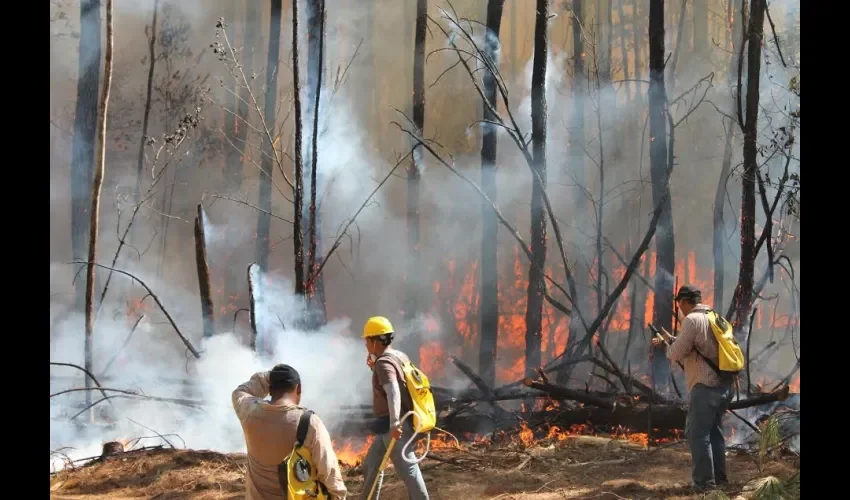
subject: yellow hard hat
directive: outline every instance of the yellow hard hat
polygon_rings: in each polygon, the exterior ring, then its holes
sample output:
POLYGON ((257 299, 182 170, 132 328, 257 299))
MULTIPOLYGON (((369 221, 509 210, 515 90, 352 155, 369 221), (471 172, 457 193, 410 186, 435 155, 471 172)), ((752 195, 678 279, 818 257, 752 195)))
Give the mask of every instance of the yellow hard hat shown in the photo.
POLYGON ((368 319, 364 326, 362 338, 367 338, 386 334, 394 332, 393 326, 387 318, 380 316, 375 316, 368 319))

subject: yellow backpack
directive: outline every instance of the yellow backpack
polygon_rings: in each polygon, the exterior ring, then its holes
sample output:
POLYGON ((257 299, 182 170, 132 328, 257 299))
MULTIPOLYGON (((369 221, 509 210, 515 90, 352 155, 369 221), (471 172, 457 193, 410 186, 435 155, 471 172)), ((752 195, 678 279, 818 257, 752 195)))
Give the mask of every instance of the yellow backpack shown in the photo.
POLYGON ((310 450, 303 446, 309 429, 310 419, 313 412, 305 409, 300 416, 296 434, 296 441, 290 454, 278 467, 278 474, 281 487, 288 500, 299 500, 306 499, 327 500, 329 496, 325 487, 317 478, 317 471, 312 462, 310 450))
POLYGON ((430 448, 430 431, 436 428, 437 416, 436 406, 428 377, 410 361, 403 361, 397 356, 391 356, 402 367, 401 377, 408 391, 412 405, 412 409, 400 417, 402 421, 412 417, 414 433, 402 449, 402 456, 407 462, 416 463, 424 459, 430 448), (425 434, 427 438, 425 454, 412 462, 405 457, 407 447, 415 440, 417 434, 425 434))
POLYGON ((744 368, 745 361, 743 352, 734 336, 734 331, 732 325, 724 318, 712 310, 708 310, 707 313, 711 329, 718 344, 718 364, 716 365, 712 362, 708 364, 718 371, 720 375, 729 374, 733 375, 741 372, 744 368))
POLYGON ((429 432, 435 428, 437 419, 437 414, 433 395, 428 377, 410 362, 402 363, 402 369, 406 386, 411 397, 413 417, 413 426, 416 433, 425 433, 429 432))

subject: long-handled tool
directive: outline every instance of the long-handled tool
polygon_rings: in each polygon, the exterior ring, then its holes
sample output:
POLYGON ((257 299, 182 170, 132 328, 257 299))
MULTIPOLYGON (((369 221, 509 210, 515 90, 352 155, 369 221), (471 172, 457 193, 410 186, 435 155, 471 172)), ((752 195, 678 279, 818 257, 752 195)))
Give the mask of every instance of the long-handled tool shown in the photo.
MULTIPOLYGON (((374 494, 381 475, 390 457, 390 454, 396 442, 396 438, 392 438, 388 446, 373 480, 367 500, 372 500, 374 494)), ((381 439, 379 435, 375 439, 381 439)))

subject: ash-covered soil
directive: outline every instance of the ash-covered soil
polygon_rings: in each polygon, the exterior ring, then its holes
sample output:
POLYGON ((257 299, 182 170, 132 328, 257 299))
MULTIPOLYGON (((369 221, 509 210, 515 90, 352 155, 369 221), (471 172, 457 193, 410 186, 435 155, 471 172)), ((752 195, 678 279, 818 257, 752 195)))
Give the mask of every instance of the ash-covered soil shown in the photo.
MULTIPOLYGON (((633 443, 589 436, 575 436, 561 441, 524 446, 515 444, 499 446, 482 444, 433 449, 421 465, 432 499, 495 500, 606 499, 671 499, 704 498, 689 491, 690 461, 684 442, 649 451, 633 443)), ((122 453, 50 476, 50 498, 55 499, 149 499, 168 500, 181 499, 202 500, 243 498, 246 457, 241 454, 223 454, 210 451, 162 449, 149 449, 122 453)), ((731 484, 723 489, 729 498, 748 497, 745 486, 756 478, 773 475, 785 480, 799 470, 799 458, 785 457, 767 462, 760 473, 755 456, 730 452, 728 462, 731 484)), ((381 500, 401 500, 407 498, 405 489, 389 467, 381 494, 381 500)), ((345 465, 343 469, 350 498, 356 498, 363 486, 361 467, 345 465)))

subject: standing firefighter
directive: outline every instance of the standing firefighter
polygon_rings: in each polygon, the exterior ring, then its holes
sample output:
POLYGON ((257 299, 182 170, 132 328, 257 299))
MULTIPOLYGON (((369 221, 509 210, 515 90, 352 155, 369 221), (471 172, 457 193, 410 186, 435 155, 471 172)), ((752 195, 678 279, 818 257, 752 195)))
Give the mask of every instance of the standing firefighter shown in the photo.
POLYGON ((412 398, 405 381, 403 366, 411 366, 407 355, 390 347, 393 340, 394 330, 389 320, 383 317, 372 317, 365 323, 363 335, 368 353, 367 364, 373 372, 372 384, 373 409, 375 417, 373 431, 376 435, 363 463, 364 477, 364 490, 360 499, 377 500, 383 478, 382 463, 388 447, 392 446, 389 455, 396 473, 403 481, 410 500, 427 500, 429 497, 424 480, 414 454, 410 446, 406 451, 404 445, 413 437, 414 431, 411 419, 400 420, 401 416, 414 409, 412 398))
POLYGON ((689 393, 685 434, 688 442, 692 459, 692 479, 696 490, 703 491, 728 483, 725 453, 725 442, 721 427, 722 419, 731 401, 736 374, 743 368, 743 355, 733 336, 732 326, 708 306, 701 302, 701 291, 689 285, 683 285, 674 299, 685 318, 682 323, 680 332, 675 338, 662 329, 661 338, 653 338, 653 344, 668 344, 667 356, 670 361, 682 363, 689 393))
POLYGON ((328 431, 318 416, 300 406, 301 394, 301 383, 299 373, 289 365, 279 364, 270 371, 257 373, 234 390, 232 397, 233 406, 242 426, 247 446, 246 500, 295 500, 304 498, 344 500, 347 492, 328 431), (264 399, 270 395, 270 402, 264 399))

